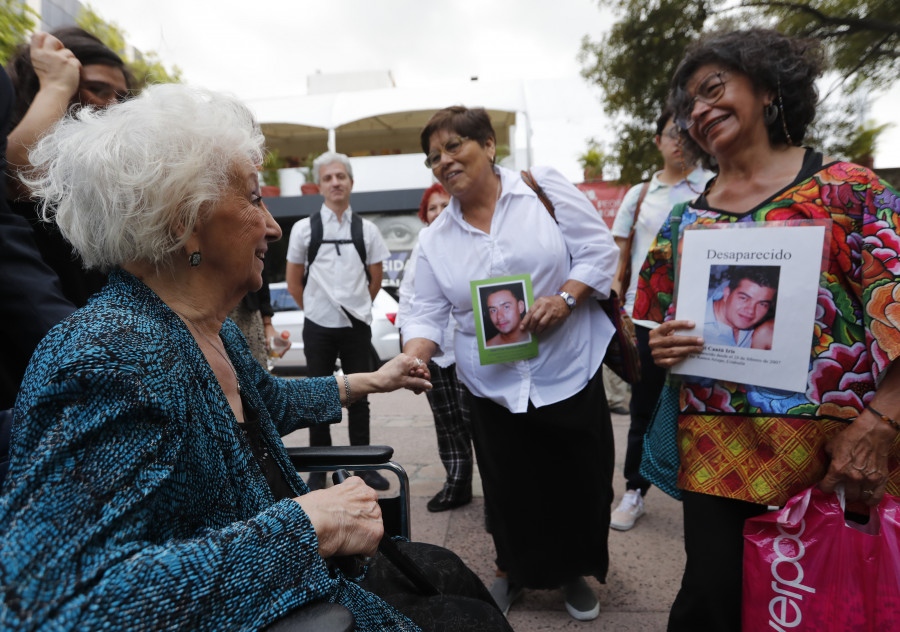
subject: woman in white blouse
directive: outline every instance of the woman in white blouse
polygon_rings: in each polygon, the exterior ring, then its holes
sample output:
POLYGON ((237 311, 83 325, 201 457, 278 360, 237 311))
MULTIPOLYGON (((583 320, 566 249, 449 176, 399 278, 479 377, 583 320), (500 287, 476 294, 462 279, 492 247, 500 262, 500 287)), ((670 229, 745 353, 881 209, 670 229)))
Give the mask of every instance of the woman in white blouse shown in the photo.
POLYGON ((473 437, 485 494, 487 519, 497 551, 497 577, 490 591, 505 613, 524 588, 563 588, 568 613, 578 620, 591 620, 600 613, 597 598, 583 576, 592 575, 604 583, 608 565, 608 539, 614 453, 612 430, 601 377, 601 362, 614 329, 595 299, 607 297, 619 252, 608 229, 586 197, 553 168, 535 167, 533 175, 555 208, 555 218, 518 174, 495 165, 496 136, 485 110, 453 106, 435 113, 420 135, 427 165, 452 197, 449 206, 420 238, 421 248, 416 262, 415 301, 404 328, 404 351, 426 362, 439 351, 448 314, 456 320, 455 352, 459 379, 471 393, 473 437), (519 326, 538 340, 538 355, 529 359, 481 365, 470 282, 522 274, 529 274, 535 298, 519 326))

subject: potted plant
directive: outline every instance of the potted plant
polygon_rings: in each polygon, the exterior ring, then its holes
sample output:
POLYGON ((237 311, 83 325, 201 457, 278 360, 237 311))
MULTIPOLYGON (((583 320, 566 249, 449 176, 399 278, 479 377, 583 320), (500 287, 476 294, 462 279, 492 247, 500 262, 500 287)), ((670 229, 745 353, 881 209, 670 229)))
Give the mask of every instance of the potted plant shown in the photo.
POLYGON ((608 160, 601 143, 592 138, 588 140, 588 148, 583 154, 579 155, 578 160, 583 169, 583 177, 585 182, 590 182, 603 179, 603 169, 608 160))
POLYGON ((262 183, 261 190, 261 194, 265 197, 276 197, 280 196, 280 178, 278 170, 285 166, 285 161, 280 157, 277 149, 267 152, 260 170, 262 183))
POLYGON ((305 195, 316 194, 320 192, 319 187, 315 182, 313 171, 313 164, 316 158, 321 155, 321 152, 310 152, 307 156, 303 163, 306 170, 304 171, 305 183, 301 187, 301 194, 305 195))

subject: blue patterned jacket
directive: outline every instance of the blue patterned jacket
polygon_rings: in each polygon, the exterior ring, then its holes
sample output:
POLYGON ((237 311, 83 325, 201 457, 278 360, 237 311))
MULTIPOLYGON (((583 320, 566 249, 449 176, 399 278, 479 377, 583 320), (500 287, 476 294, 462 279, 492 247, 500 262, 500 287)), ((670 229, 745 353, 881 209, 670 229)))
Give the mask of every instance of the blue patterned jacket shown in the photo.
MULTIPOLYGON (((145 285, 126 272, 113 271, 109 285, 88 304, 51 331, 35 351, 17 401, 11 451, 11 466, 0 500, 0 629, 31 630, 167 629, 172 630, 256 630, 306 601, 321 599, 344 604, 355 614, 358 630, 417 630, 415 625, 377 597, 342 578, 332 578, 317 551, 317 538, 305 512, 294 500, 275 501, 207 361, 182 321, 145 285)), ((290 464, 279 436, 310 424, 339 422, 342 414, 334 378, 287 380, 271 376, 252 358, 240 330, 228 319, 220 333, 249 403, 260 411, 264 440, 298 496, 309 491, 290 464)))

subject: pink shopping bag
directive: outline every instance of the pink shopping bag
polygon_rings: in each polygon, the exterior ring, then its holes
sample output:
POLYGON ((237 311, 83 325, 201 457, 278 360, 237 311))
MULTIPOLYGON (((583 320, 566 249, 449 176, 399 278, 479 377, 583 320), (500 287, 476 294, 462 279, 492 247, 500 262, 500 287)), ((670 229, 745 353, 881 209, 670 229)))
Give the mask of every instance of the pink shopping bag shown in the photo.
POLYGON ((811 488, 790 499, 784 508, 750 519, 745 523, 742 620, 744 632, 881 632, 900 629, 900 499, 887 494, 878 506, 871 509, 869 522, 864 525, 845 521, 843 492, 827 495, 816 488, 811 488))

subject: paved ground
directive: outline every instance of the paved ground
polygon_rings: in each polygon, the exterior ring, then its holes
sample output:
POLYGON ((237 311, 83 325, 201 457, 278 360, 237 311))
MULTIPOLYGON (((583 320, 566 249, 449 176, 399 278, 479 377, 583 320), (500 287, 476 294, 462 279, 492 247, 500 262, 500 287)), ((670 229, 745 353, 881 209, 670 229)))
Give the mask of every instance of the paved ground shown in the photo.
MULTIPOLYGON (((612 531, 610 535, 611 569, 605 586, 589 579, 600 600, 601 614, 595 621, 585 623, 574 620, 567 614, 560 591, 529 591, 510 609, 509 620, 516 632, 548 632, 562 630, 652 632, 664 630, 668 611, 677 591, 684 560, 680 504, 654 488, 647 499, 648 513, 628 532, 612 531)), ((474 501, 469 506, 437 514, 428 513, 424 505, 441 487, 444 475, 437 453, 432 416, 425 397, 405 392, 370 397, 372 416, 372 443, 392 445, 395 449, 395 459, 407 469, 411 483, 412 539, 441 545, 455 551, 489 586, 494 576, 494 553, 491 538, 483 529, 483 500, 477 475, 474 501)), ((613 415, 617 452, 617 494, 622 494, 624 484, 621 474, 628 420, 627 416, 613 415)), ((300 431, 286 438, 288 445, 306 445, 308 432, 300 431)), ((347 444, 345 423, 334 428, 332 434, 336 444, 347 444)), ((536 463, 533 476, 552 476, 536 463)))

